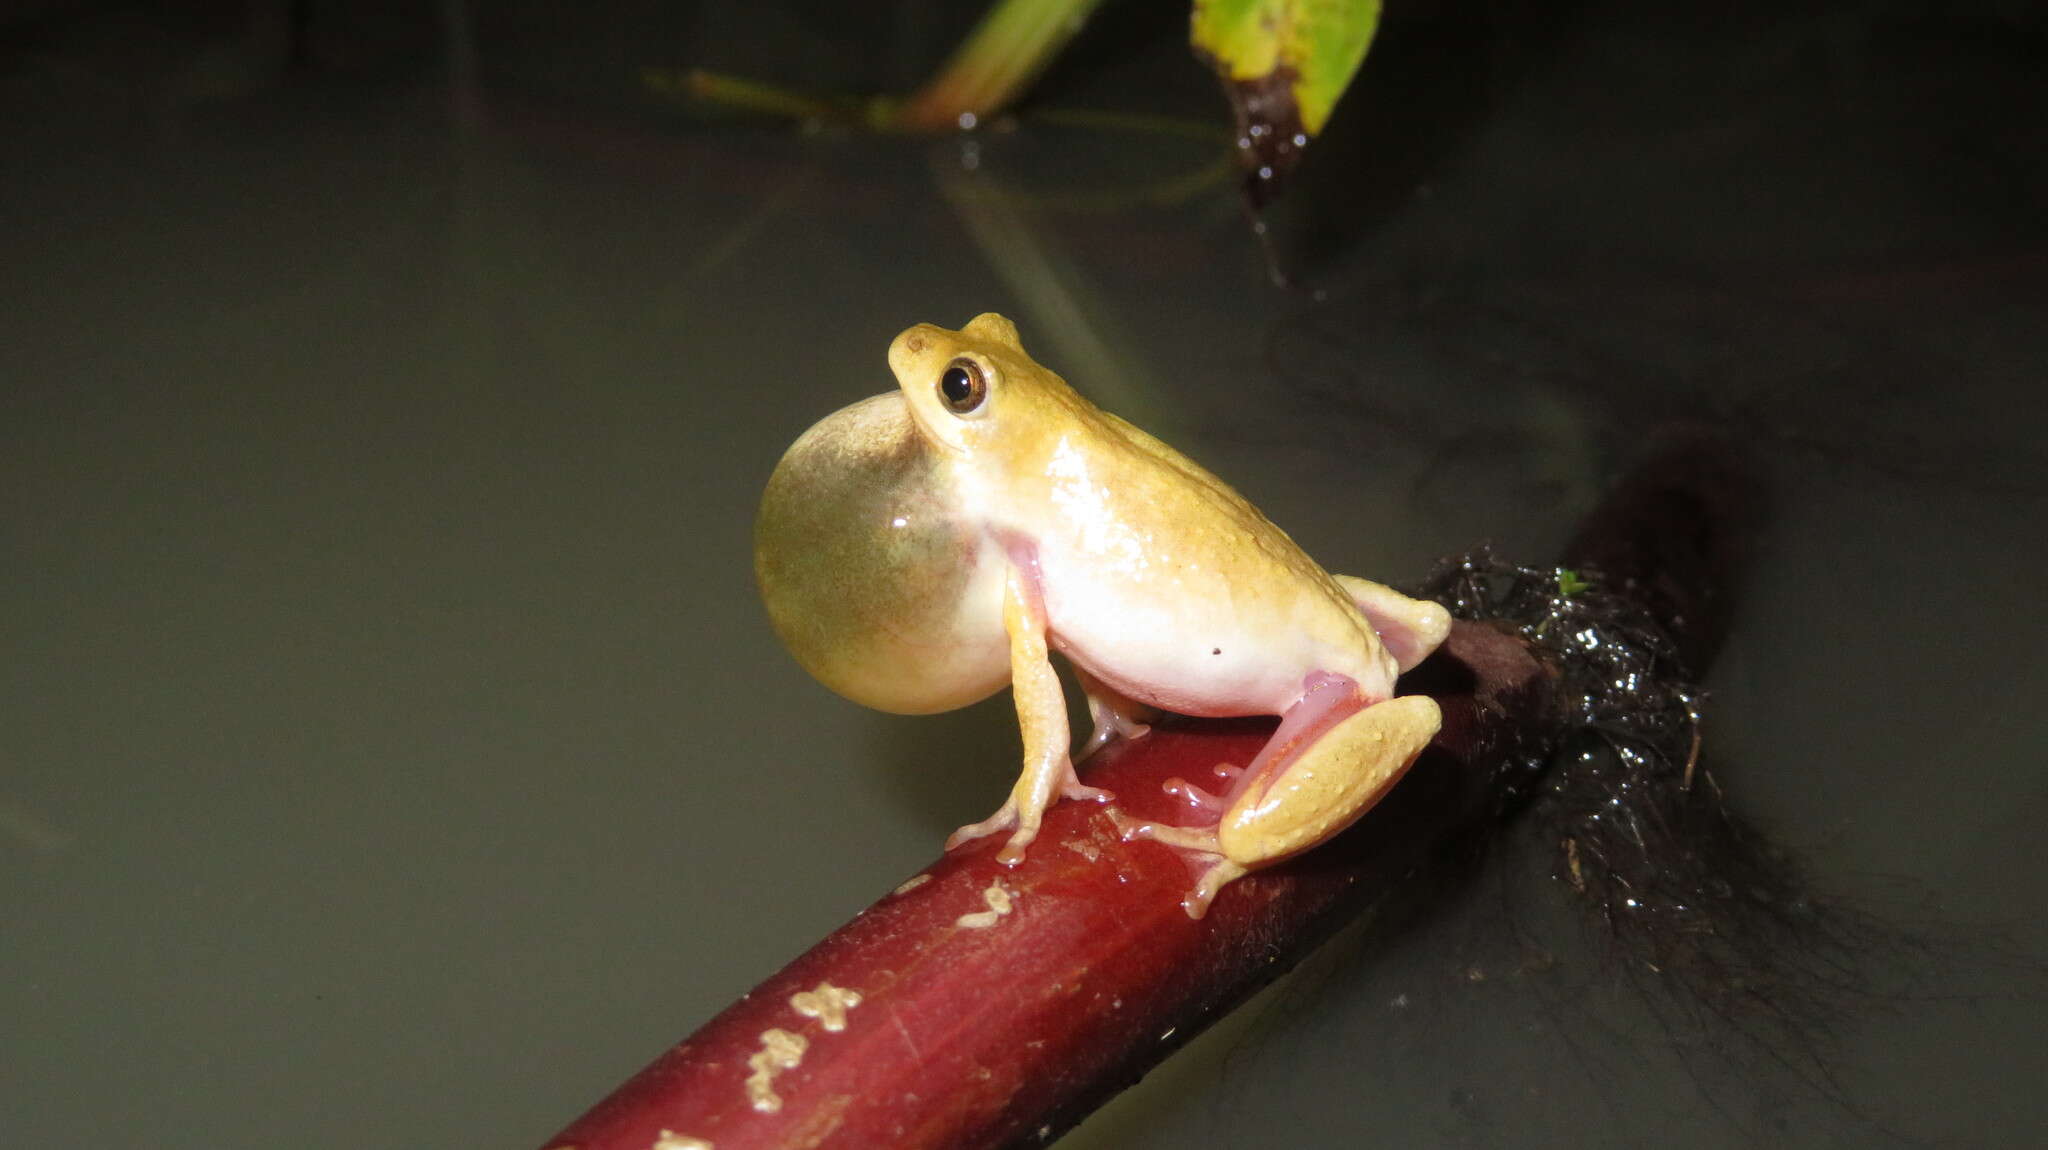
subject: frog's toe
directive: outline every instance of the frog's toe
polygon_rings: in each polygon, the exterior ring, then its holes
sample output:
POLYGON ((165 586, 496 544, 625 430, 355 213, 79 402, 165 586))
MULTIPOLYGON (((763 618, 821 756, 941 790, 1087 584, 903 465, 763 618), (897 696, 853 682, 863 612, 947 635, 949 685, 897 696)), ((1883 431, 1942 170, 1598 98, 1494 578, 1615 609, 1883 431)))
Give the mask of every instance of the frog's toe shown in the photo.
MULTIPOLYGON (((986 819, 960 827, 945 840, 944 849, 950 851, 966 843, 991 835, 1011 830, 1018 826, 1018 804, 1012 797, 996 813, 986 819)), ((1026 845, 1035 834, 1035 827, 1030 829, 1030 834, 1020 830, 1026 845)), ((1012 841, 1005 849, 1006 854, 1010 846, 1019 845, 1012 841)))
POLYGON ((997 861, 1006 866, 1015 866, 1021 863, 1026 856, 1029 846, 1036 838, 1039 828, 1034 825, 1018 828, 996 855, 997 861))
POLYGON ((1200 828, 1186 827, 1131 818, 1116 808, 1110 808, 1106 813, 1124 842, 1140 838, 1149 839, 1177 849, 1192 851, 1207 855, 1221 855, 1221 849, 1213 830, 1200 828))
POLYGON ((1086 785, 1081 782, 1075 769, 1073 761, 1069 760, 1066 764, 1061 780, 1061 794, 1065 799, 1089 801, 1101 803, 1108 802, 1114 799, 1113 792, 1100 788, 1086 785))
POLYGON ((1073 780, 1063 786, 1062 794, 1065 799, 1105 803, 1115 800, 1114 792, 1102 788, 1086 785, 1073 780))
POLYGON ((1202 871, 1194 887, 1181 899, 1181 905, 1189 918, 1198 920, 1204 917, 1210 904, 1223 887, 1248 873, 1248 869, 1226 858, 1219 857, 1202 871))
POLYGON ((1022 862, 1030 845, 1036 838, 1040 828, 1040 819, 1036 814, 1020 815, 1019 805, 1013 799, 988 819, 959 828, 946 840, 945 849, 949 851, 970 841, 1007 831, 1012 831, 1008 840, 997 853, 996 860, 1006 866, 1014 866, 1022 862))
POLYGON ((1179 799, 1195 810, 1204 812, 1214 818, 1219 818, 1228 805, 1223 797, 1197 787, 1180 777, 1174 775, 1161 784, 1161 790, 1179 799))
POLYGON ((1149 724, 1137 722, 1126 722, 1116 718, 1106 721, 1098 719, 1090 735, 1073 757, 1078 761, 1085 761, 1111 742, 1118 740, 1134 740, 1148 734, 1152 728, 1149 724))

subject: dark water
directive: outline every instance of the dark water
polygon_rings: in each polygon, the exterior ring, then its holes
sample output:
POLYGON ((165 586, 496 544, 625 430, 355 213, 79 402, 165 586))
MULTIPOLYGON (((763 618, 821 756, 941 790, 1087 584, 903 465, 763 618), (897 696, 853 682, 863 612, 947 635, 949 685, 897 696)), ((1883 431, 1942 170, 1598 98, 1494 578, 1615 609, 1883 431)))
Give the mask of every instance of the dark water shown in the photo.
POLYGON ((877 85, 918 74, 958 23, 901 7, 879 33, 842 14, 613 5, 566 29, 506 4, 448 50, 439 21, 383 14, 291 29, 57 5, 7 31, 0 290, 0 631, 7 655, 0 699, 0 1106, 19 1145, 527 1146, 932 855, 946 828, 987 813, 1007 786, 1015 735, 1003 701, 929 720, 872 715, 824 694, 775 646, 750 585, 748 532, 759 487, 783 446, 816 417, 889 386, 881 351, 904 325, 1005 311, 1041 360, 1233 480, 1332 567, 1399 580, 1478 540, 1541 561, 1650 428, 1671 418, 1718 422, 1753 445, 1775 500, 1733 639, 1714 673, 1709 750, 1736 801, 1807 859, 1820 886, 1870 903, 1923 940, 1834 1023, 1822 1088, 1759 1049, 1664 1022, 1541 897, 1495 875, 1403 937, 1355 936, 1072 1137, 1072 1145, 2022 1145, 2046 1126, 2041 841, 2043 459, 2035 399, 2047 360, 2037 19, 2018 6, 1871 6, 1662 20, 1585 8, 1540 24, 1445 4, 1389 24, 1368 75, 1275 219, 1280 250, 1310 290, 1274 290, 1204 135, 1221 110, 1160 21, 1116 9, 1017 130, 929 143, 690 121, 640 87, 640 68, 694 58, 877 85), (1174 116, 1174 125, 1076 122, 1073 109, 1174 116))

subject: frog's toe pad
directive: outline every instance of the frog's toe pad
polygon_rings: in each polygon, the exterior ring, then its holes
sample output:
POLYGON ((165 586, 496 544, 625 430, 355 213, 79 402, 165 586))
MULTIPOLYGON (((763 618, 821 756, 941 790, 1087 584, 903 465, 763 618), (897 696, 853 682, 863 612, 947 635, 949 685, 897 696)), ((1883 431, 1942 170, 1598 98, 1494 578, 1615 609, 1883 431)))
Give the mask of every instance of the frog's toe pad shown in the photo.
POLYGON ((1227 803, 1222 795, 1212 793, 1195 786, 1182 778, 1175 775, 1160 785, 1163 792, 1180 800, 1193 810, 1203 813, 1211 819, 1219 818, 1227 807, 1227 803))

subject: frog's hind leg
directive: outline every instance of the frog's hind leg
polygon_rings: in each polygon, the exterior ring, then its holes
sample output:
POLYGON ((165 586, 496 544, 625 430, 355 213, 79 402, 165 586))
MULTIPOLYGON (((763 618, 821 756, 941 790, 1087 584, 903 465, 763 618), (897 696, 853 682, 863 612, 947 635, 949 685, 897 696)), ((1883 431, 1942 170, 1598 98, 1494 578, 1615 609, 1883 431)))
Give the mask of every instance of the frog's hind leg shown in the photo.
POLYGON ((1421 694, 1387 699, 1354 712, 1290 758, 1273 762, 1233 801, 1220 822, 1217 835, 1225 855, 1247 865, 1266 865, 1302 852, 1338 834, 1378 802, 1405 773, 1440 728, 1442 715, 1434 700, 1421 694))
POLYGON ((1191 917, 1200 918, 1221 887, 1248 872, 1292 857, 1338 834, 1378 802, 1399 779, 1437 732, 1442 718, 1434 701, 1425 696, 1404 696, 1368 704, 1354 681, 1342 675, 1311 675, 1303 698, 1288 710, 1272 739, 1222 796, 1202 796, 1183 781, 1170 782, 1198 809, 1222 805, 1221 812, 1198 816, 1198 822, 1214 819, 1212 826, 1181 827, 1117 819, 1123 837, 1147 837, 1187 852, 1200 877, 1182 904, 1191 917))
POLYGON ((1451 622, 1449 612, 1441 605, 1431 601, 1412 598, 1382 584, 1354 576, 1335 575, 1334 579, 1370 622, 1385 647, 1395 658, 1400 672, 1405 673, 1433 652, 1448 634, 1451 622))
POLYGON ((1093 723, 1093 732, 1073 757, 1077 761, 1084 761, 1116 738, 1134 739, 1141 737, 1150 731, 1149 720, 1157 715, 1155 709, 1124 696, 1077 665, 1073 665, 1074 672, 1086 696, 1093 723))

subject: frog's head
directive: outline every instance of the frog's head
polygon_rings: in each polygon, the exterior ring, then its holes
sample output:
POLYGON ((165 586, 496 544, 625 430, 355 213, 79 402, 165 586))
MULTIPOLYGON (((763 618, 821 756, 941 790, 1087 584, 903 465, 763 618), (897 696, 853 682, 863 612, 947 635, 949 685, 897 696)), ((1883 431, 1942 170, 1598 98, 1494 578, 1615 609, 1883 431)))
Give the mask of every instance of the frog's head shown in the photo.
POLYGON ((777 633, 811 674, 844 696, 886 710, 917 713, 951 709, 985 697, 1009 681, 1008 642, 1002 623, 1003 554, 987 528, 987 491, 1000 491, 1014 461, 1028 460, 1086 408, 1062 380, 1027 357, 1012 323, 996 314, 983 314, 957 332, 923 324, 896 337, 887 357, 901 389, 855 404, 817 423, 789 449, 770 480, 756 524, 756 574, 777 633))
POLYGON ((917 425, 927 438, 950 453, 987 457, 995 446, 1015 447, 1038 431, 1059 428, 1074 416, 1077 398, 1059 377, 1033 361, 1023 350, 1015 325, 1000 315, 984 312, 958 332, 923 323, 900 333, 889 347, 888 361, 917 425))

